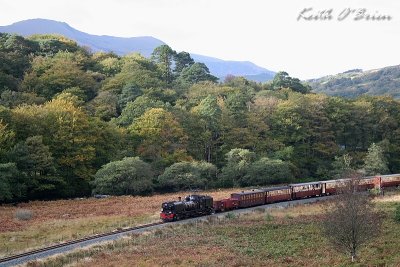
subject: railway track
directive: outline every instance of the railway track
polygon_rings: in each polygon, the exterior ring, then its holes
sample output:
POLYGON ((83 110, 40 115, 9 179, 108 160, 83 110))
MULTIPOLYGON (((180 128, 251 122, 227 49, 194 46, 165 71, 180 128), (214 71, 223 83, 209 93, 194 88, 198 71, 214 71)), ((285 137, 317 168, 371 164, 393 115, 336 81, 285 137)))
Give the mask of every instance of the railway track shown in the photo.
POLYGON ((153 227, 164 223, 162 222, 157 222, 155 223, 147 224, 134 227, 127 228, 111 231, 113 232, 104 233, 86 237, 57 244, 42 248, 37 249, 23 253, 14 255, 0 259, 0 266, 13 266, 25 262, 41 258, 47 254, 51 255, 56 254, 58 250, 69 247, 73 248, 75 244, 77 248, 86 243, 92 243, 89 241, 99 242, 106 241, 108 237, 117 237, 132 232, 136 230, 145 229, 149 229, 153 227), (55 253, 48 253, 53 251, 55 253))
POLYGON ((94 235, 79 239, 69 241, 47 247, 37 249, 23 253, 14 255, 0 259, 0 267, 4 267, 13 266, 48 257, 57 254, 65 253, 77 248, 81 248, 98 243, 118 239, 124 235, 131 233, 140 231, 151 230, 161 225, 188 223, 199 220, 205 220, 211 216, 225 216, 225 213, 231 212, 236 214, 252 212, 253 210, 261 208, 269 209, 276 208, 283 208, 296 205, 316 202, 329 199, 332 196, 326 196, 320 197, 288 201, 251 207, 249 208, 233 210, 206 216, 197 217, 174 222, 167 223, 159 222, 121 229, 106 233, 94 235))

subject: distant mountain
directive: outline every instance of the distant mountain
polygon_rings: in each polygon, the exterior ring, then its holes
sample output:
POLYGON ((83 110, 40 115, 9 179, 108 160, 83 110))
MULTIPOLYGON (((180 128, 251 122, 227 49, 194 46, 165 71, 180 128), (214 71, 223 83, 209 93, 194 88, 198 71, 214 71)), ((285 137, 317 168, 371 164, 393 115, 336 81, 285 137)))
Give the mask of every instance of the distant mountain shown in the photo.
POLYGON ((371 95, 375 96, 380 95, 389 95, 395 98, 400 98, 400 65, 365 71, 358 69, 350 70, 340 74, 327 76, 317 79, 307 80, 308 84, 312 87, 314 92, 319 93, 326 93, 327 95, 348 97, 353 98, 362 95, 371 95))
MULTIPOLYGON (((27 36, 34 34, 59 34, 74 40, 80 45, 89 47, 94 51, 98 51, 113 52, 119 55, 123 55, 137 51, 148 58, 156 47, 165 43, 158 39, 148 36, 127 38, 102 35, 94 35, 79 31, 73 28, 66 23, 43 19, 31 19, 22 21, 6 26, 0 26, 0 32, 15 33, 20 35, 27 36)), ((227 75, 244 76, 249 79, 261 82, 272 79, 275 73, 267 69, 258 66, 253 63, 246 61, 228 61, 206 56, 191 54, 195 61, 202 62, 206 64, 212 74, 222 79, 227 75)))

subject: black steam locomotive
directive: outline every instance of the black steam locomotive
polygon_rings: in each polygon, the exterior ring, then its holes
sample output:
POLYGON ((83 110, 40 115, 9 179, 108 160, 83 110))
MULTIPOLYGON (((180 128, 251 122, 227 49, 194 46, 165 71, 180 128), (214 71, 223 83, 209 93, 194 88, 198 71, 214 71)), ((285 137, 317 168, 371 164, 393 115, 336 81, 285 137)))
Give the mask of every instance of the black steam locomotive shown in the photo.
POLYGON ((164 222, 169 221, 173 221, 182 219, 212 214, 213 212, 213 198, 209 196, 201 195, 189 195, 182 201, 179 197, 179 201, 166 202, 162 204, 162 210, 160 216, 164 222))

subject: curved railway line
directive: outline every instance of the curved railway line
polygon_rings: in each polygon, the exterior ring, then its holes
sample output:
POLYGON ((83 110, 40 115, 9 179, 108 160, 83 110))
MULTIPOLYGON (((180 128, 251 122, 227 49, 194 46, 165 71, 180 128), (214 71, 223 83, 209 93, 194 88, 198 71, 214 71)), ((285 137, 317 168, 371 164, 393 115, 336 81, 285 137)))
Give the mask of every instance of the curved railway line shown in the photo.
POLYGON ((65 242, 37 249, 23 253, 10 256, 0 259, 0 266, 3 267, 13 266, 26 263, 32 261, 46 258, 58 254, 69 252, 75 249, 82 248, 99 243, 118 239, 128 234, 151 230, 165 225, 189 223, 198 220, 205 220, 209 217, 214 216, 225 216, 225 213, 231 212, 232 213, 246 213, 251 212, 256 209, 264 208, 265 209, 290 207, 291 206, 303 204, 312 203, 331 198, 333 196, 326 196, 320 197, 288 201, 241 209, 223 212, 179 221, 166 223, 162 222, 158 222, 127 228, 112 231, 107 233, 99 234, 65 242))

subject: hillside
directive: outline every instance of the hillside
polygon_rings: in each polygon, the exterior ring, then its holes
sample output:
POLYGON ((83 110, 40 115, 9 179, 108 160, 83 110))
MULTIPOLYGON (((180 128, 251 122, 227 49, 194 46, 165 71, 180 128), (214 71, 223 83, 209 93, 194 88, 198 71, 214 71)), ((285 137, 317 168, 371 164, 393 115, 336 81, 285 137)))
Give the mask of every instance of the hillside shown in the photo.
POLYGON ((365 71, 359 70, 360 69, 350 70, 336 75, 332 75, 307 81, 316 93, 324 93, 328 95, 354 98, 361 95, 370 95, 374 96, 383 95, 389 95, 395 98, 400 98, 400 65, 365 71))
MULTIPOLYGON (((75 41, 82 46, 90 47, 94 51, 98 51, 113 52, 119 55, 125 55, 134 52, 138 52, 149 58, 154 48, 166 43, 160 40, 150 36, 136 37, 127 38, 102 35, 94 35, 83 32, 73 28, 66 23, 43 19, 32 19, 18 22, 6 26, 0 26, 0 32, 11 33, 15 33, 23 36, 27 36, 35 34, 59 34, 67 37, 75 41)), ((252 80, 252 76, 256 76, 254 80, 263 82, 272 79, 275 73, 269 70, 256 65, 247 61, 227 61, 216 58, 194 54, 191 55, 195 61, 205 63, 213 75, 221 79, 228 75, 245 76, 252 80)))

